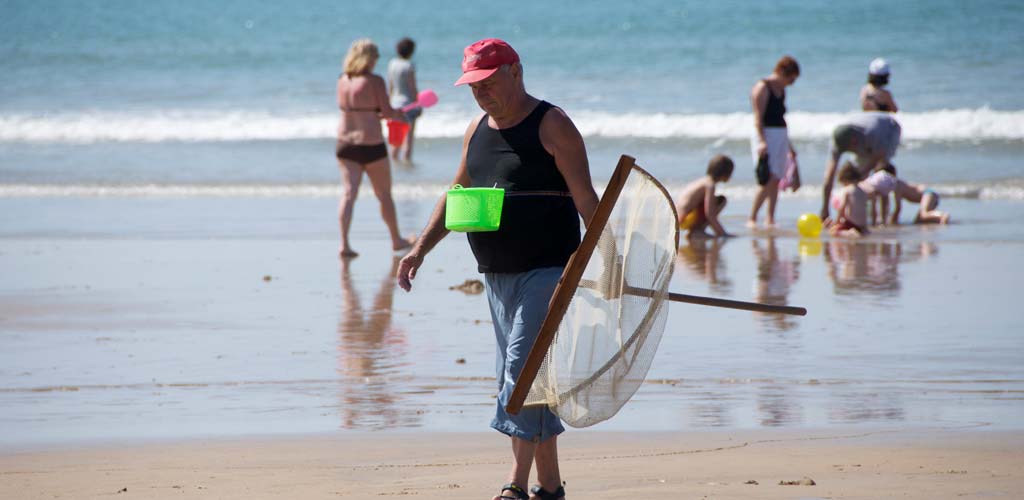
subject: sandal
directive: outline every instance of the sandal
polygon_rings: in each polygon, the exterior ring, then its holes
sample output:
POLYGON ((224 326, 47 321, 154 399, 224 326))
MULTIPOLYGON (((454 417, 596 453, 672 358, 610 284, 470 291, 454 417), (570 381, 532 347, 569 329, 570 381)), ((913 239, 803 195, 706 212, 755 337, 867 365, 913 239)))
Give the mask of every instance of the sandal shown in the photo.
POLYGON ((539 485, 534 485, 530 491, 538 500, 562 500, 565 496, 565 492, 563 486, 559 486, 554 492, 549 492, 545 490, 539 485))
POLYGON ((509 483, 502 487, 499 493, 499 498, 502 500, 529 500, 529 496, 526 491, 514 483, 509 483), (510 491, 516 496, 508 496, 503 493, 506 491, 510 491))

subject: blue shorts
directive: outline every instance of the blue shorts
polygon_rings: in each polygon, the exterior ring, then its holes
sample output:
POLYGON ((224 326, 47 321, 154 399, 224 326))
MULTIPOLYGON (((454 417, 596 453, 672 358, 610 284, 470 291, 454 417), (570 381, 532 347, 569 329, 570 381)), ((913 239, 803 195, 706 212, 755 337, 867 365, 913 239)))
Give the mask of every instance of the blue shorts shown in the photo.
POLYGON ((539 443, 563 432, 564 428, 558 417, 546 406, 525 407, 516 415, 510 415, 504 409, 513 391, 517 379, 524 365, 548 310, 548 304, 563 270, 561 267, 547 267, 520 273, 485 273, 486 291, 497 341, 496 372, 498 392, 496 414, 491 423, 491 427, 507 435, 539 443))

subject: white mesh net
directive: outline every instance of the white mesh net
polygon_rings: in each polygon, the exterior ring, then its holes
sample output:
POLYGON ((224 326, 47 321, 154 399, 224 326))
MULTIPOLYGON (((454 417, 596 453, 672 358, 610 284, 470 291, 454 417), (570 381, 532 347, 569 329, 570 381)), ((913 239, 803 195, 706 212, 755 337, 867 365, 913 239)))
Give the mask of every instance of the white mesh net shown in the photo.
POLYGON ((568 425, 579 428, 593 425, 614 416, 643 383, 663 333, 667 312, 668 285, 673 272, 677 241, 676 215, 671 199, 661 185, 644 170, 633 167, 594 252, 585 270, 526 399, 525 405, 547 404, 568 425))

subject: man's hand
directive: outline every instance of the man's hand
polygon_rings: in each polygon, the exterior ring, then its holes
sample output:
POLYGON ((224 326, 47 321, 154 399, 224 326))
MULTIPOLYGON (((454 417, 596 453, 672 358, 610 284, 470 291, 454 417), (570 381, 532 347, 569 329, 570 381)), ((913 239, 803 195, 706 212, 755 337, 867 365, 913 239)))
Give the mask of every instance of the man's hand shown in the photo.
POLYGON ((403 257, 399 263, 397 274, 397 281, 399 286, 407 292, 411 290, 412 284, 412 280, 415 279, 416 274, 423 260, 419 253, 414 251, 403 257))

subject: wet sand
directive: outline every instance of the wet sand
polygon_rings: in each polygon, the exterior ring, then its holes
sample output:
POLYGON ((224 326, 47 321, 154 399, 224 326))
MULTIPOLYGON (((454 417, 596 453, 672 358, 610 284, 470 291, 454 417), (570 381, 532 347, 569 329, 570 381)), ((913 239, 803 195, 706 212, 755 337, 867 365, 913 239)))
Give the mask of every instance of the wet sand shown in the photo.
MULTIPOLYGON (((569 433, 561 443, 562 474, 570 498, 612 498, 675 499, 679 498, 848 499, 899 498, 928 500, 944 498, 1020 498, 1024 493, 1024 433, 991 432, 982 428, 893 430, 769 431, 677 433, 569 433), (783 482, 798 482, 810 478, 815 485, 779 485, 783 482)), ((390 435, 379 434, 308 436, 285 439, 252 438, 0 455, 0 497, 21 499, 62 498, 86 499, 129 498, 166 499, 374 498, 405 497, 468 499, 490 498, 508 471, 507 442, 496 434, 433 433, 390 435)))
MULTIPOLYGON (((397 290, 393 278, 395 262, 371 199, 360 201, 354 231, 361 257, 339 264, 331 199, 155 198, 4 199, 0 219, 0 341, 0 451, 43 445, 129 444, 140 440, 373 431, 429 432, 486 431, 493 407, 493 336, 485 296, 452 289, 479 277, 464 236, 452 234, 428 257, 411 294, 397 290)), ((1020 210, 1019 204, 954 201, 949 204, 964 222, 945 228, 898 228, 858 242, 797 239, 789 229, 724 241, 685 243, 679 252, 671 290, 684 293, 807 307, 809 316, 798 318, 674 304, 647 382, 620 414, 595 430, 701 431, 874 426, 991 425, 1001 430, 1020 430, 1024 383, 1022 317, 1014 312, 1021 239, 995 240, 1019 233, 1021 224, 988 217, 1020 210)), ((400 204, 404 232, 412 232, 430 209, 430 202, 400 204)), ((802 210, 799 200, 785 200, 783 220, 802 210)), ((743 214, 733 213, 725 222, 737 226, 743 214)))
MULTIPOLYGON (((493 410, 493 336, 484 296, 456 289, 478 275, 463 236, 451 235, 430 255, 410 295, 395 289, 394 264, 372 199, 360 201, 354 232, 361 257, 339 264, 331 199, 24 199, 0 201, 0 341, 0 498, 180 498, 371 498, 396 495, 490 498, 508 468, 507 442, 485 427, 493 410)), ((799 239, 786 229, 724 241, 683 244, 671 288, 677 292, 808 307, 808 317, 793 318, 673 304, 666 333, 647 382, 617 417, 592 429, 566 432, 561 447, 570 495, 597 498, 942 498, 1022 495, 1022 318, 1015 310, 1022 226, 1005 218, 1021 210, 1020 203, 949 202, 963 223, 946 228, 898 228, 858 242, 799 239), (816 486, 779 486, 810 477, 816 486)), ((431 204, 400 203, 403 232, 417 231, 431 204)), ((812 207, 813 201, 785 200, 781 220, 812 207)), ((734 213, 725 224, 740 228, 743 214, 734 213)))

